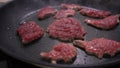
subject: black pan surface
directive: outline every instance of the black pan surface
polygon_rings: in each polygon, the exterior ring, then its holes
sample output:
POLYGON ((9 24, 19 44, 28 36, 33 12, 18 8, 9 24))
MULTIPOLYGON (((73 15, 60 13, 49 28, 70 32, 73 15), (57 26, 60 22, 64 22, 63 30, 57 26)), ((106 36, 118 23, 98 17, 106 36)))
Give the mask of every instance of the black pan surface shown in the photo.
MULTIPOLYGON (((78 54, 74 61, 72 63, 66 64, 62 63, 58 64, 52 64, 49 62, 43 60, 39 55, 40 52, 46 51, 50 51, 54 45, 60 42, 60 41, 55 39, 49 38, 48 34, 47 33, 40 39, 32 43, 27 45, 23 45, 21 42, 21 41, 16 32, 16 30, 20 25, 26 21, 33 20, 35 21, 44 28, 45 31, 47 27, 54 19, 53 17, 48 18, 44 20, 39 20, 37 17, 38 12, 40 8, 44 7, 49 5, 55 7, 53 8, 59 9, 60 7, 58 6, 62 3, 71 3, 80 4, 80 5, 94 8, 106 10, 110 11, 114 14, 119 14, 120 12, 120 1, 118 0, 114 1, 114 0, 76 0, 14 0, 1 8, 0 11, 0 49, 7 53, 13 57, 26 62, 40 66, 43 65, 41 66, 59 67, 86 67, 94 67, 110 65, 118 63, 120 63, 120 53, 119 53, 113 57, 105 56, 103 57, 105 58, 100 59, 95 56, 91 55, 88 55, 83 49, 77 48, 78 52, 78 54)), ((120 42, 120 25, 117 25, 114 29, 110 30, 103 30, 99 29, 89 26, 83 22, 86 17, 81 15, 78 12, 74 17, 79 19, 86 30, 88 34, 86 34, 85 39, 86 40, 90 40, 94 38, 98 38, 103 37, 115 40, 120 42)))

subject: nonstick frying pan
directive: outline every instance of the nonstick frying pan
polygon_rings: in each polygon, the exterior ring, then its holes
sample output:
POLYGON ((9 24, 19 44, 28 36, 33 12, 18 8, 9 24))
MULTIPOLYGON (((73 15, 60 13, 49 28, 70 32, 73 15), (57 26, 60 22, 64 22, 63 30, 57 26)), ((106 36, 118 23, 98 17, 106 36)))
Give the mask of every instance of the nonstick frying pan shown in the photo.
MULTIPOLYGON (((16 32, 16 30, 20 25, 26 21, 33 20, 35 21, 44 28, 45 31, 47 27, 54 19, 53 17, 48 18, 44 20, 39 20, 37 16, 39 9, 41 8, 49 5, 55 7, 53 8, 59 9, 60 7, 58 6, 62 3, 69 3, 67 4, 73 3, 78 4, 84 6, 90 7, 98 9, 106 10, 110 11, 114 14, 119 14, 120 12, 120 1, 118 0, 15 0, 0 8, 0 49, 2 50, 11 56, 15 58, 29 63, 32 64, 40 66, 57 67, 70 67, 68 68, 75 67, 83 67, 85 68, 90 67, 94 67, 110 65, 118 63, 120 63, 120 53, 116 54, 114 57, 104 56, 104 58, 100 59, 95 56, 91 55, 88 55, 83 49, 77 48, 78 52, 78 54, 77 56, 72 63, 67 64, 63 63, 56 64, 52 64, 49 62, 43 60, 39 55, 39 53, 44 51, 46 52, 51 50, 53 46, 54 45, 60 42, 59 40, 53 39, 49 37, 47 33, 40 39, 39 39, 34 42, 27 45, 23 45, 21 42, 21 41, 16 32)), ((88 18, 85 16, 83 16, 78 13, 73 17, 80 19, 81 23, 85 28, 87 32, 87 35, 85 36, 85 40, 90 40, 94 38, 98 38, 103 37, 115 40, 120 42, 120 25, 117 25, 114 29, 108 30, 103 30, 92 27, 87 25, 83 22, 85 18, 88 18)))

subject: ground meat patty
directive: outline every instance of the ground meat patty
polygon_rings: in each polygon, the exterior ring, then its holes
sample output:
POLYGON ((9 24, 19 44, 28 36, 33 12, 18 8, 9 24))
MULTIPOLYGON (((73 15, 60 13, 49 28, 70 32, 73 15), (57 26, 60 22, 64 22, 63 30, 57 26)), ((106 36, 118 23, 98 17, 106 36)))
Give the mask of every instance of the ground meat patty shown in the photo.
POLYGON ((81 14, 84 15, 91 17, 98 18, 104 18, 112 14, 111 13, 110 11, 101 10, 89 8, 84 7, 86 8, 82 8, 80 11, 81 14))
POLYGON ((38 14, 38 18, 41 19, 43 19, 51 16, 52 15, 56 14, 57 10, 51 7, 52 6, 46 6, 48 7, 44 7, 41 9, 40 10, 38 14))
POLYGON ((47 59, 51 59, 52 63, 56 63, 57 61, 64 60, 66 62, 68 62, 72 60, 72 58, 73 58, 77 55, 77 51, 75 47, 73 45, 65 43, 60 43, 56 45, 52 48, 54 49, 49 52, 42 52, 41 51, 40 56, 43 57, 47 59))
POLYGON ((76 10, 80 10, 81 8, 81 6, 76 4, 68 4, 62 3, 61 6, 61 8, 70 9, 76 10))
POLYGON ((33 21, 28 21, 30 22, 27 22, 20 26, 17 30, 17 32, 21 38, 23 43, 26 44, 31 42, 41 37, 42 35, 43 37, 44 32, 42 27, 40 27, 37 23, 33 21))
POLYGON ((105 38, 96 38, 91 41, 88 41, 76 40, 75 39, 74 44, 85 49, 86 51, 87 52, 91 54, 94 54, 100 58, 102 58, 104 54, 108 54, 109 55, 114 56, 116 52, 120 51, 120 43, 116 41, 107 39, 105 38))
POLYGON ((71 9, 66 9, 68 10, 62 10, 58 11, 54 17, 54 18, 58 19, 61 18, 73 16, 75 15, 75 11, 71 9))
POLYGON ((83 27, 77 19, 73 18, 62 18, 58 20, 56 20, 51 24, 48 26, 47 31, 48 31, 50 36, 54 38, 58 38, 63 41, 72 41, 74 39, 83 39, 83 38, 86 33, 86 32, 83 27))
POLYGON ((97 20, 93 19, 95 20, 88 19, 85 19, 85 21, 86 23, 99 28, 104 29, 109 29, 113 28, 118 24, 119 20, 119 15, 112 15, 114 16, 110 16, 103 19, 97 20))

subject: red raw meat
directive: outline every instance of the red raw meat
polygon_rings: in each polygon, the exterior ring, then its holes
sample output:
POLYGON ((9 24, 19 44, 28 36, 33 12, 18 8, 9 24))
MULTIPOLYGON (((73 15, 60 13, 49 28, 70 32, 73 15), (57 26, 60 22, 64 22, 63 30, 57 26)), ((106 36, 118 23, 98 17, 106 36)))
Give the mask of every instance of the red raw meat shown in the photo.
POLYGON ((94 54, 100 58, 102 58, 104 54, 107 54, 111 56, 112 56, 116 55, 114 54, 120 51, 120 43, 116 41, 107 39, 105 38, 96 38, 91 41, 88 41, 76 40, 75 39, 74 44, 82 48, 84 48, 87 53, 94 54))
POLYGON ((74 18, 68 17, 70 18, 60 18, 59 20, 55 20, 53 23, 48 26, 47 31, 48 31, 50 36, 54 38, 57 38, 63 41, 71 41, 75 39, 83 39, 83 38, 86 33, 86 32, 83 27, 80 23, 79 20, 78 20, 74 18))
POLYGON ((54 16, 54 18, 58 19, 66 17, 74 16, 75 15, 75 11, 71 9, 66 9, 68 10, 61 10, 55 14, 57 15, 54 16))
POLYGON ((66 62, 70 62, 72 59, 73 58, 77 55, 77 50, 73 45, 64 43, 60 43, 56 45, 52 48, 54 49, 49 52, 41 52, 40 55, 41 56, 47 59, 51 59, 52 63, 56 64, 57 61, 64 60, 66 62))
POLYGON ((76 4, 63 4, 65 3, 61 4, 61 7, 67 9, 80 10, 81 8, 81 6, 76 4))
POLYGON ((40 10, 38 14, 38 18, 41 19, 43 19, 51 16, 52 15, 56 14, 57 10, 51 7, 52 6, 49 6, 45 7, 41 9, 40 10))
POLYGON ((33 21, 28 21, 30 22, 27 22, 20 26, 17 30, 17 31, 21 38, 23 43, 26 44, 31 42, 43 36, 44 32, 42 27, 40 27, 37 23, 33 21))
POLYGON ((98 20, 94 20, 86 19, 85 20, 86 23, 99 28, 105 29, 109 29, 113 28, 118 24, 119 20, 119 15, 112 15, 114 16, 110 16, 103 19, 98 20))
POLYGON ((84 15, 91 17, 98 18, 104 18, 111 15, 111 12, 109 11, 101 10, 89 8, 84 7, 86 8, 82 8, 80 11, 81 14, 84 15))

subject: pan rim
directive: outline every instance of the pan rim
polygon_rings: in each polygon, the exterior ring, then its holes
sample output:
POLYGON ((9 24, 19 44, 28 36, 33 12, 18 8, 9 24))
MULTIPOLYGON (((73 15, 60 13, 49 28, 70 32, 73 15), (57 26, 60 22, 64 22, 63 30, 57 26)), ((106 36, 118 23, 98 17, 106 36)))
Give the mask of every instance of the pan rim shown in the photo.
POLYGON ((1 50, 8 55, 16 59, 24 62, 30 64, 40 67, 50 67, 54 68, 58 67, 67 68, 65 67, 73 68, 80 67, 84 68, 95 67, 104 67, 111 66, 117 64, 119 64, 120 63, 120 59, 116 60, 112 62, 109 62, 97 64, 93 64, 81 65, 71 65, 73 64, 69 65, 71 64, 65 65, 59 64, 55 64, 43 62, 38 63, 22 58, 24 57, 18 56, 16 55, 14 51, 14 53, 9 51, 4 48, 0 47, 1 50))

